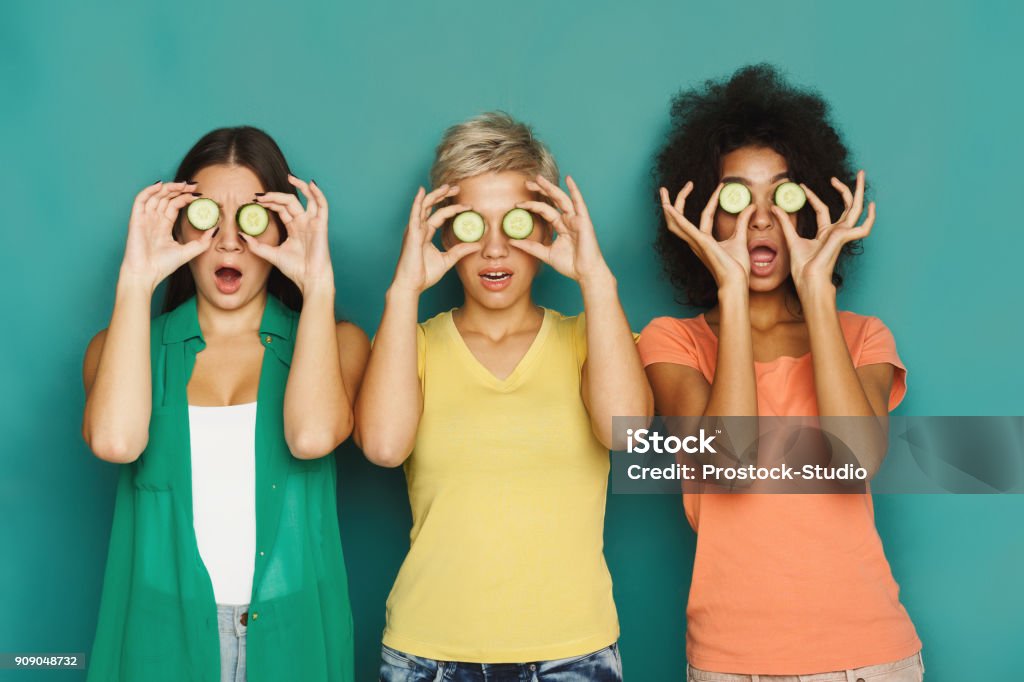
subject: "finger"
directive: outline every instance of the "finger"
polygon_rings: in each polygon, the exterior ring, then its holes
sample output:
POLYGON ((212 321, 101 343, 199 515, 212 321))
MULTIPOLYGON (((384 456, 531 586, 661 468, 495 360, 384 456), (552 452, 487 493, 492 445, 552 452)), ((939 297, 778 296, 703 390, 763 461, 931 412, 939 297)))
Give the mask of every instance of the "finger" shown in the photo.
POLYGON ((853 203, 853 195, 848 186, 843 183, 837 178, 833 177, 831 180, 831 184, 839 191, 842 196, 845 209, 843 214, 838 222, 840 222, 846 215, 849 211, 853 203))
POLYGON ((797 243, 800 238, 790 215, 779 207, 773 204, 769 207, 776 217, 783 232, 788 244, 792 245, 797 243))
POLYGON ((510 245, 531 255, 545 263, 548 263, 550 254, 551 246, 530 240, 509 240, 510 245))
POLYGON ((458 187, 446 183, 433 191, 426 195, 422 205, 420 218, 421 222, 425 222, 436 206, 458 193, 458 187))
POLYGON ((294 217, 290 211, 288 206, 276 202, 268 201, 264 201, 262 197, 257 197, 258 203, 268 209, 277 213, 284 225, 288 225, 292 221, 294 217))
POLYGON ((311 179, 309 186, 310 191, 317 205, 318 213, 326 218, 328 211, 328 204, 326 196, 317 183, 311 179))
POLYGON ((202 196, 198 193, 182 193, 167 203, 165 208, 162 213, 163 217, 167 220, 173 222, 177 217, 182 208, 202 196))
POLYGON ((863 210, 866 179, 864 171, 860 170, 857 174, 856 181, 856 185, 852 207, 847 218, 847 225, 851 227, 857 223, 863 210))
POLYGON ((407 231, 419 230, 421 223, 420 218, 425 194, 425 190, 422 186, 418 188, 410 213, 407 231))
POLYGON ((724 183, 719 183, 709 200, 701 214, 700 231, 710 235, 712 232, 714 217, 718 208, 718 202, 720 193, 724 186, 724 183))
POLYGON ((870 202, 868 206, 867 216, 864 222, 861 226, 843 231, 845 236, 850 237, 843 242, 853 241, 866 238, 870 234, 876 219, 876 207, 875 202, 870 202))
POLYGON ((460 242, 442 253, 443 260, 446 271, 452 267, 461 259, 475 252, 480 251, 483 247, 482 242, 460 242))
MULTIPOLYGON (((306 201, 305 211, 310 214, 311 217, 315 217, 319 211, 319 207, 317 203, 312 197, 308 183, 293 175, 289 174, 288 181, 302 193, 306 201)), ((298 203, 297 198, 295 203, 298 203)))
POLYGON ((286 207, 293 217, 297 217, 306 211, 295 194, 280 192, 267 192, 265 193, 257 193, 255 196, 256 202, 261 204, 270 203, 281 205, 286 207))
POLYGON ((172 192, 177 193, 183 191, 185 187, 192 187, 188 183, 180 182, 162 183, 156 192, 150 195, 146 202, 144 207, 146 211, 152 211, 156 210, 159 204, 160 200, 172 192))
MULTIPOLYGON (((553 226, 557 223, 562 223, 562 214, 556 209, 548 203, 540 201, 525 201, 514 204, 518 208, 522 208, 537 215, 553 226)), ((564 223, 561 227, 565 229, 564 223)))
POLYGON ((188 241, 181 245, 181 249, 186 257, 185 261, 186 263, 202 253, 208 250, 212 244, 214 239, 219 231, 219 228, 205 231, 198 239, 188 241))
POLYGON ((736 228, 731 238, 746 243, 750 218, 754 213, 757 207, 752 203, 743 209, 737 217, 736 228))
POLYGON ((171 202, 182 196, 193 196, 193 193, 181 191, 172 191, 163 196, 158 199, 154 210, 159 215, 165 215, 171 202))
POLYGON ((574 213, 574 208, 571 199, 562 189, 539 174, 531 181, 527 180, 526 185, 529 190, 539 192, 553 201, 556 206, 564 213, 574 213))
POLYGON ((164 181, 157 181, 138 192, 133 203, 133 209, 140 209, 144 207, 149 199, 159 191, 162 187, 164 181))
POLYGON ((257 239, 253 238, 239 230, 237 234, 244 242, 252 253, 258 257, 276 266, 279 259, 277 258, 280 246, 273 246, 257 239))
POLYGON ((816 215, 817 229, 818 233, 832 224, 829 209, 827 205, 808 187, 801 182, 800 186, 804 191, 816 215))
POLYGON ((576 214, 583 216, 589 219, 589 213, 582 194, 572 177, 567 175, 566 178, 567 187, 569 188, 570 195, 576 214))
POLYGON ((462 212, 471 210, 470 206, 459 204, 451 204, 440 209, 431 214, 427 222, 428 228, 435 231, 441 227, 447 220, 462 212))
POLYGON ((668 202, 666 193, 666 198, 662 205, 667 227, 674 234, 688 243, 691 247, 695 246, 696 235, 700 232, 681 214, 676 211, 674 206, 668 202))
MULTIPOLYGON (((683 187, 677 195, 674 205, 677 210, 680 214, 684 214, 685 201, 692 192, 694 185, 692 181, 688 181, 683 187)), ((666 197, 667 195, 667 189, 666 191, 666 197)))

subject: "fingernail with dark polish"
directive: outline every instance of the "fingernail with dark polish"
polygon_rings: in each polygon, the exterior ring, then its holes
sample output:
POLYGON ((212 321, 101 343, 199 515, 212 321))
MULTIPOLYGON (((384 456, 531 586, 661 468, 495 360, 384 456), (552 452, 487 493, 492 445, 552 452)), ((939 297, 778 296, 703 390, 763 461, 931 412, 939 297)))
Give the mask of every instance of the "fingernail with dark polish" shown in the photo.
POLYGON ((202 193, 194 192, 190 193, 194 196, 202 196, 202 193))
POLYGON ((310 183, 311 184, 316 184, 315 180, 311 178, 310 183))
POLYGON ((214 237, 218 234, 220 228, 218 227, 216 228, 215 228, 213 233, 212 234, 213 238, 214 237))
POLYGON ((259 192, 254 194, 256 195, 254 196, 263 196, 267 193, 265 192, 259 192))

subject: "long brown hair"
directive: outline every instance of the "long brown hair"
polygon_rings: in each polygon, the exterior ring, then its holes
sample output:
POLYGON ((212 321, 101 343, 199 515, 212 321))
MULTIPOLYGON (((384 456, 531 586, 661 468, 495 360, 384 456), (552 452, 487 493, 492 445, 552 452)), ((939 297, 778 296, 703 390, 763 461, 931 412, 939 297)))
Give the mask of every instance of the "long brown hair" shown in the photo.
MULTIPOLYGON (((248 126, 215 129, 203 136, 184 157, 175 174, 175 182, 191 180, 201 169, 215 165, 234 165, 246 167, 256 175, 265 191, 298 193, 288 181, 289 168, 284 156, 275 141, 262 130, 248 126)), ((168 312, 196 294, 194 279, 186 263, 168 277, 162 312, 168 312)), ((301 310, 302 296, 297 286, 275 267, 270 270, 266 289, 293 310, 301 310)), ((181 241, 181 221, 185 211, 181 211, 174 225, 174 238, 181 241)), ((286 227, 271 213, 278 226, 282 243, 287 236, 286 227)))

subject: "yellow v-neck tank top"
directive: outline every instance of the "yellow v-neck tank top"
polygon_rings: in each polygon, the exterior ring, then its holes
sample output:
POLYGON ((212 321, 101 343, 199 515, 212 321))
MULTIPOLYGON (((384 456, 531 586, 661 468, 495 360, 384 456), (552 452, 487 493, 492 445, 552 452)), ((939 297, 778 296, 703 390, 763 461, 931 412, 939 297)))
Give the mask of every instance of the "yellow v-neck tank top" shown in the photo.
POLYGON ((418 326, 419 374, 423 390, 424 404, 415 446, 405 465, 413 521, 411 545, 388 600, 384 645, 431 659, 486 663, 541 661, 568 657, 602 649, 618 639, 618 625, 611 580, 603 554, 603 529, 609 461, 608 450, 595 438, 581 395, 581 368, 587 355, 584 316, 568 317, 546 309, 541 327, 528 351, 508 378, 498 379, 473 356, 454 324, 450 310, 418 326))

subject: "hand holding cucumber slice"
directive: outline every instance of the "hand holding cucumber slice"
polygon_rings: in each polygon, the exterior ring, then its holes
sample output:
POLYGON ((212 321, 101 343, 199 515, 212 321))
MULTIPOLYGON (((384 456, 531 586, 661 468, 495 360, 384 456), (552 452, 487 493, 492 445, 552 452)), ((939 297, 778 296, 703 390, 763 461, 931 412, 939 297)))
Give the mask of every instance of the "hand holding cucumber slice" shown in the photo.
POLYGON ((482 217, 479 213, 470 210, 458 214, 454 219, 452 225, 453 232, 458 239, 464 242, 478 242, 482 237, 485 230, 485 223, 482 217))
POLYGON ((502 228, 506 235, 513 239, 521 240, 528 238, 532 234, 534 227, 534 221, 529 211, 521 208, 514 208, 505 214, 502 221, 502 228))
POLYGON ((203 231, 209 230, 219 222, 220 214, 220 209, 217 203, 210 199, 206 198, 199 198, 190 203, 186 211, 186 215, 191 225, 198 230, 203 231))
POLYGON ((796 183, 790 181, 782 184, 777 187, 774 194, 774 203, 788 213, 795 213, 801 209, 806 203, 806 195, 803 189, 796 183))
POLYGON ((250 236, 256 237, 262 234, 267 228, 269 224, 269 213, 265 207, 256 203, 250 203, 244 205, 239 208, 236 214, 236 222, 240 230, 250 236))
POLYGON ((719 204, 722 209, 728 213, 733 214, 738 214, 751 204, 751 194, 749 189, 742 183, 731 182, 724 185, 719 194, 719 204))

